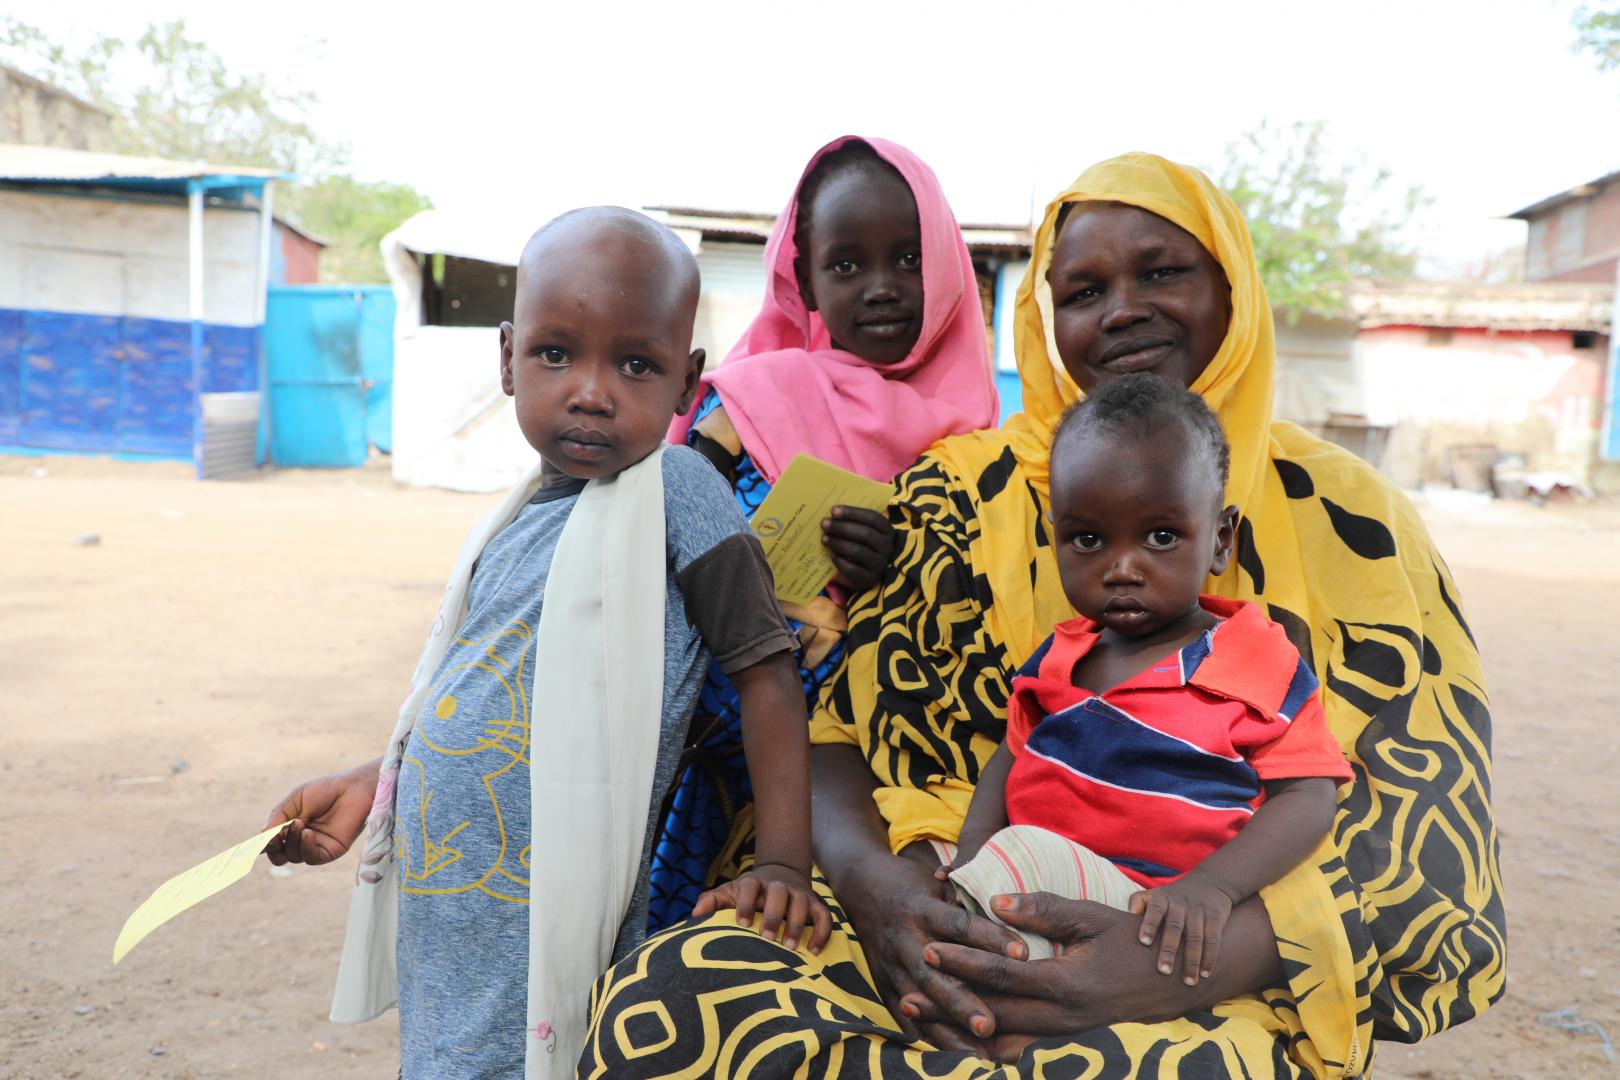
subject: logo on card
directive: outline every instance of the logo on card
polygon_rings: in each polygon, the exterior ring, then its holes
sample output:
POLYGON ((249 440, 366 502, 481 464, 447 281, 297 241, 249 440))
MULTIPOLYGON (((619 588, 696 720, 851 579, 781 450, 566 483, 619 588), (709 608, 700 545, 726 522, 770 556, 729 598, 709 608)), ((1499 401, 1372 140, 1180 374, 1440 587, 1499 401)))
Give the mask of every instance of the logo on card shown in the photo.
POLYGON ((771 539, 781 532, 783 524, 780 518, 770 517, 762 520, 756 520, 752 522, 754 530, 761 539, 771 539))

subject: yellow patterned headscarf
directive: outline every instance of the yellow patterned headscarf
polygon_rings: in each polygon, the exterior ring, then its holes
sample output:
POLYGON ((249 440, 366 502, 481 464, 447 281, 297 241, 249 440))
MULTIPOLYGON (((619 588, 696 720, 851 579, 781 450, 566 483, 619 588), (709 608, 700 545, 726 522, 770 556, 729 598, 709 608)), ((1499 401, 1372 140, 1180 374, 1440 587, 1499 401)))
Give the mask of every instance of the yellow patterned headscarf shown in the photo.
MULTIPOLYGON (((1083 395, 1064 370, 1051 336, 1052 301, 1046 277, 1056 239, 1056 223, 1063 204, 1105 200, 1136 206, 1169 220, 1196 238, 1224 269, 1231 287, 1229 328, 1219 351, 1192 386, 1219 416, 1231 445, 1231 470, 1226 501, 1239 507, 1255 534, 1266 536, 1269 548, 1290 544, 1294 528, 1276 474, 1270 469, 1275 358, 1273 317, 1245 221, 1235 203, 1200 171, 1147 153, 1130 153, 1094 165, 1049 203, 1035 237, 1030 268, 1018 291, 1013 325, 1025 411, 1009 419, 999 433, 1042 498, 1047 497, 1049 442, 1062 413, 1083 395)), ((1027 527, 1021 522, 993 520, 1001 511, 1023 517, 1023 505, 993 502, 985 506, 984 557, 973 561, 987 570, 998 602, 989 614, 995 635, 1015 657, 1029 654, 1055 623, 1069 614, 1062 596, 1029 596, 1027 527)), ((1238 588, 1236 565, 1224 578, 1210 581, 1209 592, 1252 599, 1238 588)), ((933 451, 950 461, 955 450, 969 450, 962 474, 977 473, 967 444, 946 442, 933 451)), ((1303 611, 1303 594, 1277 597, 1292 610, 1303 611)))

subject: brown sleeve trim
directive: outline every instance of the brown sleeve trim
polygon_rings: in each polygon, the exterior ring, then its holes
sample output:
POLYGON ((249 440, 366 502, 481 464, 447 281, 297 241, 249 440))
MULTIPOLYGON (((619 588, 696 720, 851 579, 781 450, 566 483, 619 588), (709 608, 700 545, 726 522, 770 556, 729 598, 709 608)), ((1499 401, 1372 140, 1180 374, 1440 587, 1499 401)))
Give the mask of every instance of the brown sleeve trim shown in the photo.
POLYGON ((734 534, 694 560, 677 577, 677 585, 685 600, 687 612, 718 663, 727 674, 749 667, 778 652, 795 650, 798 644, 775 601, 773 578, 758 539, 750 532, 734 534))

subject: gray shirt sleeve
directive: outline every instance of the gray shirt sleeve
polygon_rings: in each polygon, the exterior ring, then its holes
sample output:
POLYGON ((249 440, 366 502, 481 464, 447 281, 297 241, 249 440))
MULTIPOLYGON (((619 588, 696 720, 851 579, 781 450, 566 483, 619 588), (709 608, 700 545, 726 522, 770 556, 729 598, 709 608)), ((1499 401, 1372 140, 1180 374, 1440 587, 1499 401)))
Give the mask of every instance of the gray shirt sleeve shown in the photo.
POLYGON ((688 612, 721 669, 730 674, 753 665, 778 652, 794 650, 798 643, 785 621, 775 600, 773 577, 758 540, 751 534, 734 534, 699 557, 677 575, 677 584, 685 599, 688 612))
POLYGON ((666 526, 672 566, 688 612, 705 643, 724 671, 731 674, 779 652, 794 650, 798 644, 776 604, 772 574, 759 543, 743 517, 730 488, 706 459, 688 447, 671 447, 664 455, 666 526))

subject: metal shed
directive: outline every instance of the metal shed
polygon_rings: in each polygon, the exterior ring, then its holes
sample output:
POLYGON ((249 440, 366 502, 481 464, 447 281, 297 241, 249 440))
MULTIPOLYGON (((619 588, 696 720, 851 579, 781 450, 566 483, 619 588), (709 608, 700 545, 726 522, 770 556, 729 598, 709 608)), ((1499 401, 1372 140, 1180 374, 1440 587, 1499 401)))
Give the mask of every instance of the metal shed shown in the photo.
POLYGON ((200 478, 254 466, 262 446, 263 323, 272 244, 272 188, 276 171, 134 157, 44 146, 0 144, 0 451, 30 453, 106 453, 194 460, 200 478))

